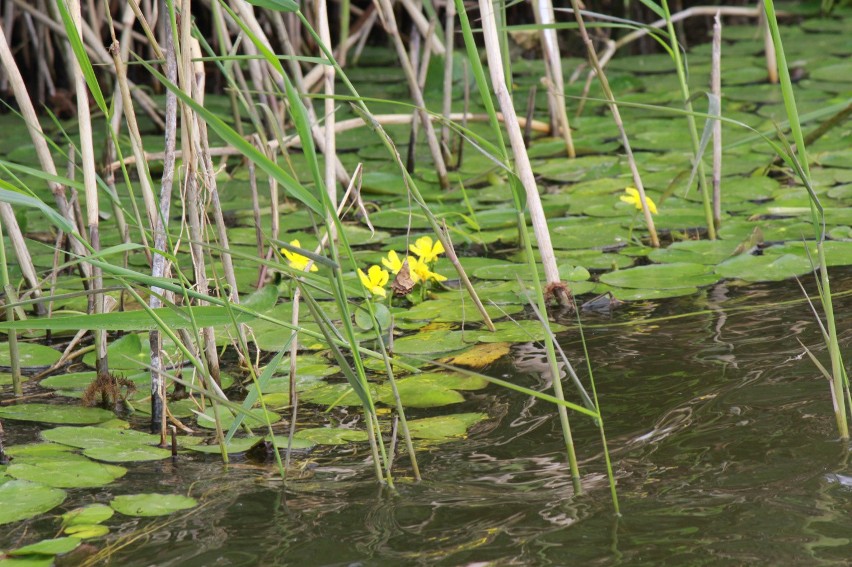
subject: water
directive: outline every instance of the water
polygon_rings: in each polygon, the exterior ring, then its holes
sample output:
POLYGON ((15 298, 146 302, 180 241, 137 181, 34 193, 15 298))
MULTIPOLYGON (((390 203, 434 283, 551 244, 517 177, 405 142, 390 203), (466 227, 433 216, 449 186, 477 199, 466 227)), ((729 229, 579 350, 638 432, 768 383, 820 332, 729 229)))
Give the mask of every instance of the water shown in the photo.
MULTIPOLYGON (((575 497, 564 461, 560 431, 551 406, 493 386, 468 398, 469 410, 488 411, 492 419, 466 439, 434 446, 418 456, 425 480, 418 485, 406 480, 406 461, 400 457, 397 492, 377 487, 363 447, 340 449, 301 463, 303 479, 283 485, 270 465, 244 460, 225 467, 211 458, 181 457, 180 461, 131 466, 129 476, 99 493, 80 490, 64 506, 108 500, 117 493, 152 491, 187 492, 201 499, 202 507, 162 519, 111 519, 112 536, 125 546, 113 550, 106 564, 128 566, 371 565, 530 565, 846 565, 852 555, 852 480, 846 446, 837 440, 827 385, 798 344, 797 337, 825 360, 817 326, 794 281, 737 288, 718 285, 695 297, 631 306, 608 317, 586 316, 586 335, 605 417, 623 517, 613 516, 597 430, 581 416, 572 416, 585 493, 575 497)), ((529 347, 516 354, 516 364, 490 367, 491 375, 506 375, 528 387, 544 387, 541 351, 529 347)), ((564 349, 583 375, 582 350, 575 330, 559 338, 564 349)), ((852 271, 834 272, 834 291, 852 290, 852 271)), ((840 345, 849 347, 852 326, 840 317, 840 345)), ((20 440, 32 436, 33 429, 12 424, 9 433, 20 440)), ((0 537, 0 548, 23 536, 21 526, 0 537)), ((849 312, 852 300, 841 296, 836 304, 838 314, 849 312)), ((35 523, 49 536, 56 523, 43 520, 35 523)))

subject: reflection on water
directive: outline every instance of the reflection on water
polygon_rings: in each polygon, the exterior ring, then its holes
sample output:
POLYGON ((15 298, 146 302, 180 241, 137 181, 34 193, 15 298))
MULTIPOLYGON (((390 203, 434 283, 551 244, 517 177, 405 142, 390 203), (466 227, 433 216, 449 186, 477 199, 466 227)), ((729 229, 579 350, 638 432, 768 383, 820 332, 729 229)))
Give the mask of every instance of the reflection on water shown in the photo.
MULTIPOLYGON (((584 418, 572 417, 586 493, 576 498, 565 466, 559 425, 549 405, 493 387, 466 403, 473 409, 488 408, 492 422, 469 439, 431 447, 419 457, 425 481, 416 485, 401 479, 396 493, 377 487, 362 456, 318 459, 308 479, 282 484, 271 469, 238 463, 227 470, 209 458, 190 458, 175 465, 135 467, 115 492, 156 490, 159 483, 203 497, 203 508, 162 520, 127 520, 119 533, 138 538, 109 557, 109 564, 129 566, 296 565, 563 565, 584 562, 594 565, 846 565, 852 555, 852 479, 846 449, 836 439, 827 384, 803 353, 797 338, 822 357, 818 327, 801 301, 772 307, 769 303, 801 298, 795 282, 738 289, 720 285, 696 297, 632 306, 609 317, 587 316, 585 329, 618 480, 623 518, 613 518, 596 428, 584 418)), ((518 383, 544 389, 550 379, 535 345, 518 349, 516 366, 490 367, 492 375, 510 374, 518 383)), ((582 376, 586 365, 576 331, 568 331, 559 342, 582 376)), ((852 289, 852 273, 836 272, 834 290, 852 289)), ((850 345, 852 324, 840 318, 842 347, 850 345)), ((840 297, 836 312, 849 313, 852 301, 840 297)))

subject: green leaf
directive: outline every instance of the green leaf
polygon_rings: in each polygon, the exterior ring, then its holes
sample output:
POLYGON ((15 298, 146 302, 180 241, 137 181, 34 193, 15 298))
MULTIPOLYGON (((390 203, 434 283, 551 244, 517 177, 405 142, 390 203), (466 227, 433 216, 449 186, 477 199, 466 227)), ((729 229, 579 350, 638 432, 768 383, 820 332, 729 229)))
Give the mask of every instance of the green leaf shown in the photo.
POLYGON ((6 524, 30 518, 46 512, 62 503, 65 499, 66 493, 62 490, 23 480, 13 480, 0 484, 0 500, 3 504, 0 508, 0 525, 6 524))
POLYGON ((9 555, 15 556, 34 555, 58 555, 70 552, 81 544, 79 537, 61 537, 60 538, 48 539, 10 551, 9 555))
MULTIPOLYGON (((158 322, 146 311, 137 310, 100 314, 43 318, 31 318, 10 323, 4 322, 0 329, 40 329, 56 331, 79 330, 111 330, 134 331, 153 330, 159 328, 158 322)), ((224 306, 211 306, 177 307, 172 306, 152 310, 164 323, 174 330, 192 328, 194 317, 196 326, 203 327, 221 325, 232 326, 232 320, 228 308, 224 306)), ((258 313, 263 313, 271 309, 278 297, 277 286, 268 285, 246 299, 242 306, 258 313)), ((256 319, 258 315, 242 310, 233 310, 234 319, 239 323, 247 323, 256 319)))
POLYGON ((114 514, 114 510, 109 506, 102 504, 92 504, 87 506, 76 508, 65 513, 62 516, 63 525, 68 526, 99 524, 111 518, 114 514))
MULTIPOLYGON (((18 342, 18 361, 22 368, 32 368, 47 367, 51 366, 59 360, 61 356, 61 352, 47 346, 33 343, 18 342)), ((9 353, 8 343, 4 342, 0 344, 0 366, 11 366, 11 361, 9 353)))
POLYGON ((80 524, 67 527, 63 532, 64 533, 79 539, 91 539, 101 537, 108 534, 110 531, 109 527, 99 524, 80 524))
POLYGON ((60 12, 66 32, 66 38, 68 39, 74 53, 74 57, 81 70, 91 94, 100 109, 105 115, 110 116, 109 109, 105 101, 92 65, 82 41, 80 32, 75 25, 67 6, 64 0, 58 0, 56 4, 60 12))
POLYGON ((65 424, 75 424, 84 425, 104 422, 116 417, 112 412, 98 408, 80 407, 43 404, 34 404, 34 403, 0 407, 0 418, 48 423, 65 424))
POLYGON ((412 437, 423 439, 437 440, 464 436, 472 425, 489 417, 484 413, 465 413, 461 414, 454 414, 408 421, 408 427, 412 437))
MULTIPOLYGON (((225 445, 227 454, 241 453, 247 451, 262 441, 263 437, 240 437, 232 439, 225 445)), ((209 454, 221 454, 221 449, 219 443, 207 445, 205 444, 194 445, 187 448, 193 451, 209 454)))
POLYGON ((275 11, 288 12, 295 12, 299 10, 299 4, 294 0, 246 0, 248 3, 258 7, 275 11))
POLYGON ((805 257, 791 254, 775 255, 766 255, 756 256, 743 254, 720 264, 716 268, 716 272, 723 277, 740 279, 752 282, 765 281, 779 281, 794 277, 803 275, 812 271, 811 262, 805 257))
POLYGON ((340 428, 313 428, 299 430, 294 434, 294 438, 305 439, 320 445, 339 445, 351 442, 364 442, 368 440, 367 434, 365 431, 340 428))
POLYGON ((13 186, 7 182, 0 180, 0 201, 8 203, 15 209, 19 207, 24 207, 36 209, 40 211, 58 228, 68 234, 76 234, 75 227, 71 224, 61 215, 42 201, 33 197, 22 194, 15 190, 13 186))
POLYGON ((604 274, 600 277, 600 281, 609 285, 628 288, 663 289, 694 287, 710 285, 718 281, 719 277, 710 271, 708 266, 695 263, 671 263, 636 267, 604 274))
POLYGON ((86 459, 71 458, 69 459, 55 459, 10 465, 6 472, 11 476, 20 480, 27 480, 58 488, 87 488, 105 486, 128 472, 123 467, 92 462, 86 459))
POLYGON ((115 497, 110 504, 112 508, 121 513, 129 516, 146 517, 167 515, 174 512, 195 507, 198 503, 195 499, 187 496, 149 493, 147 494, 123 495, 115 497))
POLYGON ((112 448, 126 448, 153 445, 159 442, 159 436, 133 430, 109 429, 98 427, 57 427, 41 432, 41 437, 52 442, 83 449, 103 447, 112 448))
POLYGON ((83 454, 89 458, 107 462, 134 462, 153 461, 166 459, 171 456, 171 450, 145 445, 140 446, 118 447, 95 447, 84 450, 83 454))

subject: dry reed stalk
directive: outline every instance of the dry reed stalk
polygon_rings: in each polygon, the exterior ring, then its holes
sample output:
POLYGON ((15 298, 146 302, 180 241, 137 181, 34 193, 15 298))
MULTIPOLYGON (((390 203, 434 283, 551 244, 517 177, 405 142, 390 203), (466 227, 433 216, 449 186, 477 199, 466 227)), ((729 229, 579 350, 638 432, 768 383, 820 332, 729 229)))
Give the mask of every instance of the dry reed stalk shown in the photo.
POLYGON ((607 78, 601 66, 594 46, 588 34, 582 14, 578 6, 578 0, 571 0, 574 15, 582 38, 585 45, 590 63, 597 76, 606 97, 614 121, 620 133, 622 142, 631 171, 635 187, 638 192, 643 213, 649 232, 651 245, 656 248, 660 245, 645 193, 640 174, 620 114, 607 78))
MULTIPOLYGON (((100 249, 99 216, 100 211, 95 162, 91 116, 89 106, 88 89, 80 62, 76 59, 69 43, 68 52, 73 70, 74 82, 77 105, 77 116, 80 138, 81 165, 86 202, 86 223, 91 248, 96 254, 100 249)), ((108 372, 106 332, 102 330, 93 331, 96 348, 96 365, 98 376, 105 376, 108 372)), ((102 273, 99 267, 92 266, 92 314, 103 314, 104 304, 102 273)), ((82 27, 81 8, 79 0, 68 0, 68 10, 77 32, 82 40, 82 27)))
MULTIPOLYGON (((94 61, 107 69, 111 69, 110 58, 99 37, 87 23, 83 22, 78 29, 82 34, 85 49, 87 53, 94 61)), ((131 82, 131 91, 138 104, 158 127, 164 127, 155 103, 143 89, 136 88, 136 85, 131 82)), ((54 32, 63 37, 65 33, 63 25, 52 19, 47 15, 29 4, 24 0, 10 0, 27 12, 35 19, 54 32)))
MULTIPOLYGON (((168 227, 175 168, 175 149, 177 125, 177 96, 170 90, 166 91, 163 172, 161 179, 160 196, 154 234, 154 255, 152 265, 152 277, 161 278, 166 276, 169 270, 169 262, 163 253, 167 248, 168 227)), ((165 443, 166 433, 165 390, 166 389, 162 348, 162 338, 159 330, 155 329, 149 332, 151 379, 151 429, 153 433, 160 433, 161 443, 165 443)), ((177 80, 177 64, 172 33, 170 27, 165 30, 163 52, 165 64, 165 77, 174 84, 177 80)), ((155 309, 163 306, 163 289, 152 285, 149 302, 150 308, 155 309)), ((158 0, 163 14, 168 13, 165 0, 158 0)))
MULTIPOLYGON (((12 2, 7 2, 4 7, 2 18, 2 25, 0 25, 0 33, 2 33, 4 43, 6 37, 10 37, 12 36, 15 13, 15 6, 12 2)), ((9 89, 9 77, 4 65, 0 67, 0 93, 6 93, 9 89)))
MULTIPOLYGON (((12 54, 4 32, 0 28, 0 62, 5 70, 16 101, 26 124, 38 158, 42 171, 56 178, 57 170, 49 147, 22 77, 12 54)), ((83 237, 82 225, 77 223, 67 199, 65 187, 59 183, 49 182, 48 185, 53 195, 60 213, 64 217, 77 229, 78 237, 83 237)), ((86 249, 78 239, 71 235, 70 244, 74 253, 80 257, 86 256, 86 249)), ((87 264, 82 264, 86 280, 91 274, 91 267, 87 264)), ((14 238, 11 232, 9 238, 14 238)))
MULTIPOLYGON (((203 295, 209 295, 209 287, 206 266, 206 255, 203 247, 206 232, 203 213, 204 207, 204 199, 200 184, 203 179, 199 172, 200 132, 197 115, 186 105, 181 105, 181 142, 184 155, 182 193, 186 207, 186 217, 190 238, 189 244, 194 274, 196 291, 203 295)), ((203 95, 195 84, 199 70, 203 76, 203 63, 193 64, 193 42, 198 41, 191 37, 191 29, 192 19, 186 16, 191 13, 191 0, 182 0, 180 12, 182 16, 179 21, 179 44, 180 63, 178 67, 179 88, 189 96, 194 98, 203 104, 203 95)), ((207 371, 213 382, 220 384, 220 369, 213 327, 203 327, 201 331, 202 348, 207 371)), ((199 301, 198 305, 207 305, 205 301, 199 301)), ((206 375, 203 382, 207 382, 206 375)))
MULTIPOLYGON (((434 26, 436 22, 426 18, 417 3, 412 0, 398 0, 408 14, 414 24, 417 28, 422 37, 428 37, 430 26, 434 26)), ((440 39, 436 38, 432 45, 432 49, 436 55, 441 56, 445 54, 446 50, 440 39)), ((388 8, 392 9, 389 1, 384 8, 388 8)), ((380 7, 380 17, 382 9, 380 7)))
MULTIPOLYGON (((23 277, 33 294, 33 298, 40 298, 42 294, 34 265, 24 237, 14 213, 12 206, 8 203, 2 202, 0 205, 0 221, 6 228, 22 273, 23 277)), ((36 314, 40 315, 44 314, 44 306, 40 303, 35 303, 36 314)))
POLYGON ((390 0, 374 0, 381 20, 386 31, 391 37, 395 47, 399 61, 403 69, 413 101, 421 118, 421 122, 424 128, 429 148, 441 187, 447 189, 450 185, 447 170, 435 131, 427 111, 422 91, 419 87, 416 74, 410 60, 409 60, 398 29, 390 0))
MULTIPOLYGON (((326 66, 324 77, 324 118, 325 122, 324 129, 325 181, 326 189, 332 209, 329 213, 327 228, 332 239, 336 239, 335 226, 330 216, 336 208, 338 200, 335 163, 337 159, 336 152, 335 111, 335 67, 330 64, 326 66)), ((332 49, 331 36, 329 26, 327 4, 326 0, 316 0, 317 24, 319 35, 321 40, 330 51, 332 49)))
POLYGON ((548 99, 551 117, 551 122, 554 133, 560 133, 566 145, 566 152, 570 158, 576 157, 564 96, 565 89, 561 63, 561 58, 556 31, 552 26, 555 22, 553 6, 551 0, 535 0, 534 5, 536 16, 540 23, 544 26, 541 32, 542 49, 544 54, 548 99))
POLYGON ((759 9, 758 25, 764 38, 764 49, 766 61, 767 75, 769 82, 773 84, 778 84, 779 78, 775 46, 769 28, 769 24, 767 20, 763 2, 759 2, 759 9))
MULTIPOLYGON (((722 166, 722 123, 717 118, 713 125, 713 170, 712 174, 713 194, 713 213, 715 228, 719 228, 721 224, 721 188, 722 166)), ((722 25, 718 10, 714 20, 712 45, 711 86, 711 93, 721 102, 721 47, 722 25)), ((721 103, 719 109, 721 115, 721 103)))
POLYGON ((456 14, 455 9, 455 2, 451 1, 446 3, 445 12, 445 46, 446 50, 444 60, 444 68, 442 110, 443 120, 441 126, 441 144, 446 162, 450 163, 451 147, 449 117, 452 112, 453 78, 455 19, 456 14))
MULTIPOLYGON (((4 222, 0 222, 0 286, 5 295, 5 311, 6 321, 11 322, 15 321, 15 309, 10 306, 18 301, 15 289, 10 285, 5 250, 5 240, 3 237, 3 226, 4 222)), ((16 330, 7 331, 7 339, 11 370, 11 374, 14 397, 21 397, 23 394, 21 380, 21 373, 20 360, 17 337, 19 336, 16 330)), ((2 457, 2 439, 0 439, 0 457, 2 457)), ((2 427, 0 427, 0 433, 2 433, 2 427)))
POLYGON ((507 81, 504 71, 493 5, 490 0, 479 0, 479 4, 489 72, 491 76, 492 88, 501 108, 515 161, 515 168, 526 194, 528 207, 547 283, 557 290, 562 290, 560 301, 566 304, 570 302, 567 291, 562 286, 551 242, 550 235, 538 190, 522 135, 520 124, 515 112, 512 99, 507 87, 507 81))

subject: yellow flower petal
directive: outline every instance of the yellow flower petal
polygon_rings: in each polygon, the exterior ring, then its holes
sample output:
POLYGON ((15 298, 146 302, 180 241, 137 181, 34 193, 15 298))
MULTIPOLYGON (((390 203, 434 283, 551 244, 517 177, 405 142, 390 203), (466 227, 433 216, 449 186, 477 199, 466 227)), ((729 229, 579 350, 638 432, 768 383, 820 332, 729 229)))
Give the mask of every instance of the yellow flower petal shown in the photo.
POLYGON ((389 279, 389 273, 378 265, 374 265, 369 268, 367 274, 360 269, 358 269, 359 278, 363 286, 374 295, 386 297, 386 291, 384 287, 387 283, 389 279))
POLYGON ((442 242, 438 241, 433 245, 432 238, 428 236, 423 236, 425 237, 418 238, 415 244, 409 246, 409 250, 413 253, 418 256, 420 260, 428 264, 433 262, 440 254, 445 252, 442 242))
MULTIPOLYGON (((287 260, 290 267, 296 270, 304 271, 312 260, 302 255, 294 252, 282 247, 281 252, 287 260)), ((289 242, 290 246, 301 248, 301 244, 297 238, 289 242)), ((311 263, 310 271, 314 272, 318 271, 317 265, 311 263)))

